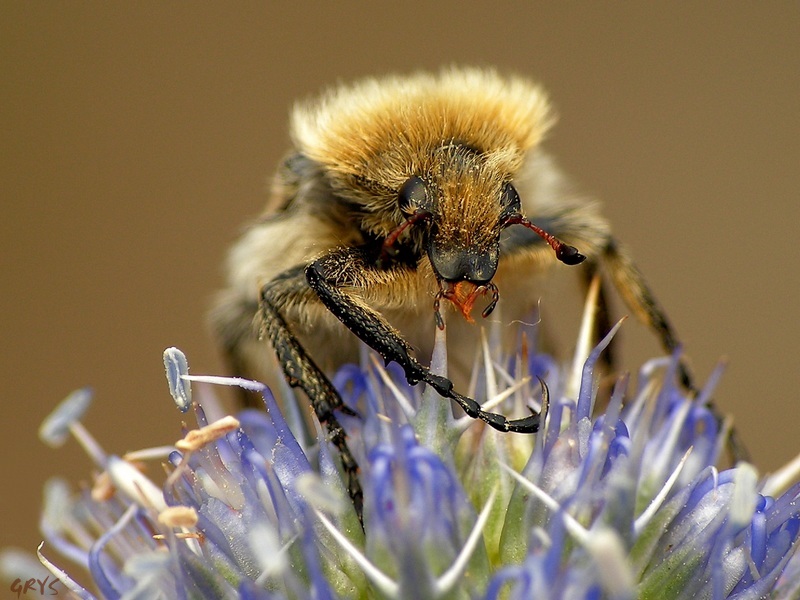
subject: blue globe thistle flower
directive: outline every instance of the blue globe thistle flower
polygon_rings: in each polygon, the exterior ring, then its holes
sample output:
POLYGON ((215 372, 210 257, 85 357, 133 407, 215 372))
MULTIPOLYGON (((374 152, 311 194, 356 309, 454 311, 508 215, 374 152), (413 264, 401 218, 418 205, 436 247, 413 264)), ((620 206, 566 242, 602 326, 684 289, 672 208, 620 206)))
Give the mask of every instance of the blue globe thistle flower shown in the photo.
MULTIPOLYGON (((620 377, 604 409, 598 409, 595 363, 618 327, 589 352, 590 318, 586 318, 574 367, 565 367, 522 343, 518 356, 504 357, 486 341, 473 378, 472 395, 488 409, 516 418, 531 408, 548 412, 538 435, 502 434, 469 417, 455 417, 449 405, 431 391, 409 386, 397 369, 381 367, 366 350, 361 366, 344 366, 333 381, 359 417, 340 417, 361 470, 364 504, 363 530, 339 473, 335 451, 317 421, 309 424, 290 402, 284 416, 269 389, 251 380, 190 376, 184 355, 173 348, 164 353, 170 390, 180 410, 192 410, 198 425, 174 444, 118 457, 107 453, 79 423, 91 395, 84 389, 67 398, 43 425, 40 434, 47 443, 61 444, 70 432, 84 447, 99 472, 92 489, 73 493, 62 480, 49 482, 41 525, 46 542, 39 559, 76 597, 117 599, 158 598, 326 599, 331 598, 612 598, 800 598, 800 488, 797 463, 763 480, 747 462, 720 472, 716 467, 728 432, 706 405, 719 372, 697 398, 690 398, 674 384, 677 356, 651 361, 640 370, 636 390, 620 377), (192 391, 191 383, 235 385, 263 394, 266 410, 223 416, 207 385, 192 391), (93 587, 90 592, 49 559, 56 552, 89 571, 93 587), (163 461, 167 474, 159 484, 142 472, 142 463, 155 459, 163 461)), ((431 369, 446 374, 446 343, 440 331, 431 369)))

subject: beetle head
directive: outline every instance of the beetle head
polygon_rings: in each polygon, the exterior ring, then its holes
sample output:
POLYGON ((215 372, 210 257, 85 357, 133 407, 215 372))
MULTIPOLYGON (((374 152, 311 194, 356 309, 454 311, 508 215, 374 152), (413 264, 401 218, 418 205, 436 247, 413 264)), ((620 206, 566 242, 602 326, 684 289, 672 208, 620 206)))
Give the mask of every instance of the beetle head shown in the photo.
POLYGON ((472 321, 471 315, 472 308, 479 295, 491 293, 491 301, 481 314, 484 318, 492 312, 499 298, 499 291, 492 281, 496 273, 500 257, 500 234, 505 227, 516 224, 530 228, 553 248, 558 259, 566 264, 578 264, 586 258, 576 250, 530 222, 522 215, 519 195, 508 177, 493 170, 488 162, 476 160, 477 155, 471 151, 466 156, 462 153, 450 154, 452 160, 446 161, 426 176, 412 175, 398 189, 398 207, 408 220, 386 240, 392 244, 404 229, 413 225, 421 229, 422 250, 426 253, 439 284, 434 306, 438 325, 442 326, 439 304, 441 297, 450 300, 468 321, 472 321))
POLYGON ((500 233, 510 216, 518 216, 520 208, 519 198, 512 184, 495 175, 482 164, 462 159, 426 176, 413 175, 406 180, 398 191, 398 206, 410 223, 419 223, 423 230, 422 244, 439 284, 437 299, 444 298, 452 302, 469 322, 472 308, 479 295, 491 292, 493 299, 482 315, 487 316, 493 309, 498 297, 497 289, 492 282, 498 267, 500 255, 500 233))

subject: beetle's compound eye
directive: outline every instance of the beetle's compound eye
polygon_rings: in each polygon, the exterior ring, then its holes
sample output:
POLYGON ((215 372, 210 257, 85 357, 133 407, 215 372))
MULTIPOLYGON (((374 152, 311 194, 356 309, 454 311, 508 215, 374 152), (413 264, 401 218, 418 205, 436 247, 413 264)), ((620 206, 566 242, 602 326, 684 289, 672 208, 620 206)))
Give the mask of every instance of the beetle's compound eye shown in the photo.
POLYGON ((420 177, 415 175, 406 180, 400 188, 398 192, 398 204, 400 209, 404 214, 409 215, 421 209, 428 210, 428 193, 427 184, 420 177))

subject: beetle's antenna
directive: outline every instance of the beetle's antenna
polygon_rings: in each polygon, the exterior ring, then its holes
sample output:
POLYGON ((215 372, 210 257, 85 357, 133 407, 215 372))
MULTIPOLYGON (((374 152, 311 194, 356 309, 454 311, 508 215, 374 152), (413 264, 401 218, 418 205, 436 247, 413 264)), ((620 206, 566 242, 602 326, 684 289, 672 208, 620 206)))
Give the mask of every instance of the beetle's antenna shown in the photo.
POLYGON ((387 236, 382 245, 380 257, 381 262, 387 261, 393 253, 393 248, 400 236, 405 230, 419 222, 426 220, 431 217, 431 213, 426 210, 418 209, 387 236))
POLYGON ((522 225, 533 231, 548 243, 554 250, 558 259, 565 264, 570 265, 577 265, 584 261, 586 257, 580 253, 574 246, 568 245, 531 222, 525 217, 519 214, 510 217, 504 221, 503 226, 518 224, 522 225))

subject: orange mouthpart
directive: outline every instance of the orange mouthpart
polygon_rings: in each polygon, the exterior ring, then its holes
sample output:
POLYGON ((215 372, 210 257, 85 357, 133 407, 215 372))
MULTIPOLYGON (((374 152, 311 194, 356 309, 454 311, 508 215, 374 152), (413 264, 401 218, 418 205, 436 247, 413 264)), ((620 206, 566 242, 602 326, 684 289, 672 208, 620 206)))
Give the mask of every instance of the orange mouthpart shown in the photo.
POLYGON ((477 297, 486 291, 485 286, 479 286, 467 281, 460 281, 454 284, 448 284, 444 292, 444 297, 451 301, 459 310, 466 321, 473 323, 474 319, 470 315, 477 297))

